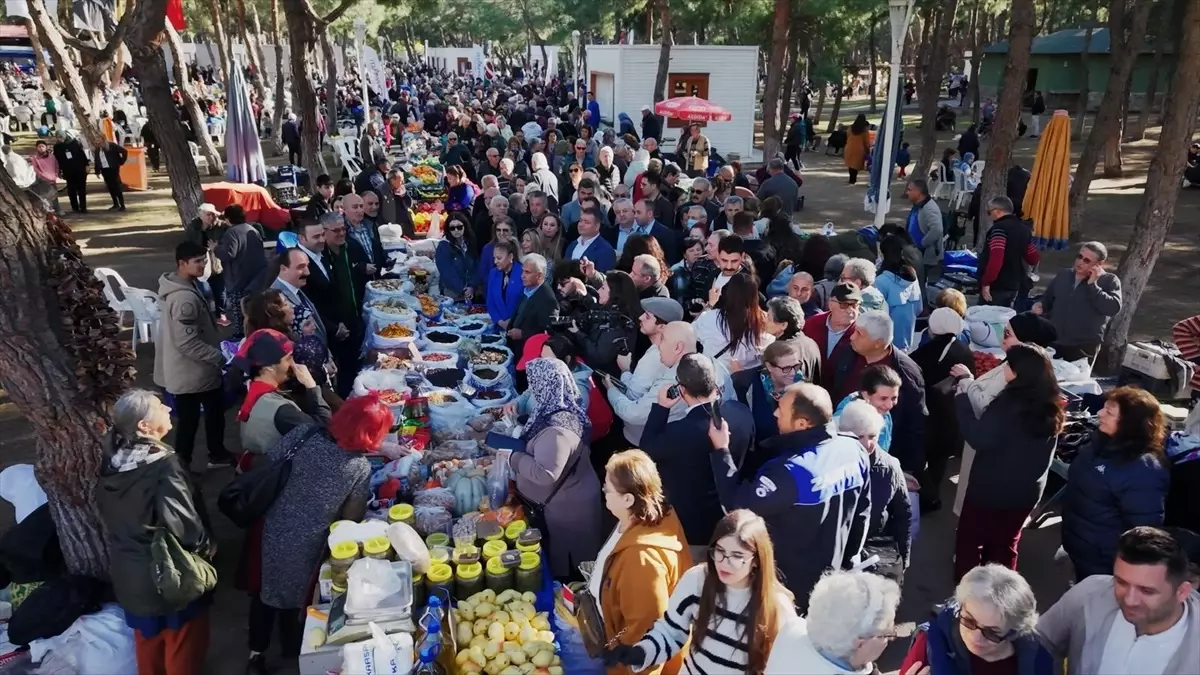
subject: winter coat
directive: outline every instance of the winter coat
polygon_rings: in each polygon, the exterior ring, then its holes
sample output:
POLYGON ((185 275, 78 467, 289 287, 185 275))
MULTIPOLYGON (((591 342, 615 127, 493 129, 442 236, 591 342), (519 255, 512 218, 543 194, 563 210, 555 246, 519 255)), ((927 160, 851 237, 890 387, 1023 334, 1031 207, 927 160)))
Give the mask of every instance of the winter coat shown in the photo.
POLYGON ((846 143, 843 152, 845 166, 850 169, 855 169, 860 171, 865 170, 867 158, 869 157, 871 152, 869 140, 869 133, 865 131, 860 134, 848 133, 846 143))
POLYGON ((977 418, 968 393, 956 394, 955 401, 960 427, 976 453, 969 475, 970 486, 964 498, 975 506, 992 509, 1033 509, 1042 496, 1057 440, 1057 435, 1047 436, 1030 428, 1018 400, 1002 392, 977 418))
MULTIPOLYGON (((670 597, 681 577, 693 564, 685 535, 676 513, 672 509, 656 524, 636 524, 621 534, 612 551, 603 563, 603 570, 597 569, 594 573, 603 575, 598 599, 604 619, 606 636, 612 637, 623 631, 619 640, 622 644, 636 645, 666 611, 670 597)), ((679 672, 683 657, 683 651, 665 664, 641 671, 641 675, 672 675, 679 672)), ((608 670, 609 675, 632 675, 632 670, 626 666, 608 670)))
POLYGON ((475 285, 475 276, 478 265, 478 261, 469 250, 453 244, 448 239, 444 239, 436 245, 435 260, 443 293, 455 299, 461 298, 466 287, 475 285))
MULTIPOLYGON (((921 625, 899 671, 904 674, 917 662, 928 664, 931 675, 971 675, 972 658, 961 638, 958 625, 957 608, 953 603, 940 608, 931 621, 921 625)), ((1049 652, 1040 643, 1035 634, 1016 637, 1013 643, 1018 675, 1049 675, 1055 671, 1055 663, 1049 652)))
POLYGON ((175 271, 161 276, 159 281, 160 317, 155 349, 154 383, 174 395, 206 392, 220 387, 225 359, 220 348, 220 335, 216 323, 212 301, 202 295, 196 283, 190 283, 179 278, 175 271))
POLYGON ((561 578, 571 576, 579 563, 594 560, 603 542, 601 523, 603 498, 599 481, 591 466, 589 443, 570 430, 551 426, 529 439, 523 452, 513 453, 510 460, 517 491, 525 500, 544 503, 560 479, 562 484, 549 502, 543 504, 548 532, 544 533, 550 543, 544 548, 549 554, 549 566, 554 577, 561 578), (573 464, 574 453, 583 453, 573 464), (569 469, 571 474, 562 476, 569 469))
POLYGON ((1165 501, 1170 482, 1168 470, 1157 457, 1149 453, 1142 453, 1131 460, 1119 441, 1097 432, 1089 445, 1081 450, 1070 466, 1063 505, 1062 543, 1080 577, 1096 574, 1111 574, 1118 539, 1127 529, 1143 525, 1159 527, 1163 525, 1165 501))
POLYGON ((885 271, 876 278, 875 286, 883 295, 887 305, 887 310, 893 321, 893 346, 907 352, 914 341, 916 321, 924 306, 920 285, 916 279, 901 276, 891 271, 885 271))
POLYGON ((924 379, 926 402, 930 419, 936 423, 927 425, 926 436, 927 456, 961 456, 964 442, 955 410, 953 389, 938 388, 938 384, 950 377, 950 368, 957 364, 963 364, 974 374, 974 358, 969 347, 953 335, 946 334, 934 337, 911 353, 912 360, 920 367, 924 379))
POLYGON ((157 528, 164 528, 175 537, 183 548, 199 555, 208 555, 210 548, 210 536, 204 524, 203 501, 196 497, 187 469, 171 448, 149 439, 137 439, 134 443, 146 445, 152 454, 164 451, 168 456, 124 472, 114 469, 109 461, 118 449, 118 437, 110 432, 96 493, 97 508, 107 530, 110 559, 109 571, 117 601, 127 612, 146 617, 167 616, 182 608, 170 605, 163 600, 153 580, 152 542, 157 528))

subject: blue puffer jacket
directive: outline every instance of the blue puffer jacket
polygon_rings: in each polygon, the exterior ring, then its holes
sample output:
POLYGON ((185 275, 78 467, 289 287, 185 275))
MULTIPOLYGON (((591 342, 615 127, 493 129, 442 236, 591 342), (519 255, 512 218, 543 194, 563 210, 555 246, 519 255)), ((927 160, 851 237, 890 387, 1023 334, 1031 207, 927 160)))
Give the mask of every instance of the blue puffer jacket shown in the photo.
POLYGON ((1062 542, 1080 578, 1094 574, 1111 574, 1119 536, 1127 530, 1140 525, 1161 526, 1164 519, 1164 504, 1169 485, 1169 472, 1159 459, 1147 453, 1128 461, 1120 443, 1098 432, 1090 444, 1080 452, 1070 466, 1063 510, 1062 542))

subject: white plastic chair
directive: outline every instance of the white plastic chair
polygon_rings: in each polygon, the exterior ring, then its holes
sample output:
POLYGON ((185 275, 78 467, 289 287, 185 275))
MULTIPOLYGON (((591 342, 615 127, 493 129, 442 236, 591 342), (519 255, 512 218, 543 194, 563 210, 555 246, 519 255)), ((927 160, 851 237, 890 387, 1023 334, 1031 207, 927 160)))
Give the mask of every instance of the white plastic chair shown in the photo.
POLYGON ((357 176, 361 173, 362 169, 358 160, 350 156, 344 156, 341 160, 342 165, 346 173, 346 178, 351 181, 354 181, 357 176))
POLYGON ((937 182, 933 187, 932 198, 936 200, 953 198, 954 184, 952 176, 946 176, 945 167, 940 161, 935 164, 937 168, 937 182))
POLYGON ((122 286, 120 290, 129 301, 130 309, 134 317, 132 348, 136 354, 139 341, 143 343, 155 343, 158 330, 157 324, 161 316, 158 296, 150 291, 126 286, 122 286))
POLYGON ((117 313, 119 326, 123 324, 125 312, 132 312, 132 307, 127 297, 122 293, 122 289, 128 286, 119 273, 110 268, 99 267, 94 269, 94 276, 101 281, 104 287, 104 295, 111 309, 117 313))
POLYGON ((981 179, 986 165, 986 160, 977 160, 971 164, 971 171, 976 177, 981 179))
POLYGON ((17 130, 23 129, 32 131, 31 123, 33 114, 31 108, 25 105, 19 105, 13 109, 12 114, 13 118, 17 124, 17 130))
POLYGON ((193 160, 198 170, 202 168, 206 173, 209 169, 209 165, 206 157, 201 154, 198 144, 188 140, 188 146, 193 160))
POLYGON ((969 202, 971 197, 971 193, 968 188, 966 174, 961 170, 957 168, 953 170, 953 179, 949 207, 952 212, 956 212, 964 209, 969 202))

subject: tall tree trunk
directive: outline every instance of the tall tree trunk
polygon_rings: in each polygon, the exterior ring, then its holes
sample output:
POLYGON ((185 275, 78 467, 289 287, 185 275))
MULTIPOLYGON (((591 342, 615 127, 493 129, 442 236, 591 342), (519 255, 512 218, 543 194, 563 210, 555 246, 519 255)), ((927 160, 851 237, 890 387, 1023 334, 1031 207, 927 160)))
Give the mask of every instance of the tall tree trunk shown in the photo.
POLYGON ((801 18, 798 12, 793 12, 791 17, 790 36, 786 61, 784 84, 782 93, 783 107, 783 113, 778 121, 778 138, 784 139, 790 123, 792 105, 794 94, 796 77, 799 67, 801 34, 802 28, 801 18))
POLYGON ((1130 82, 1127 81, 1125 98, 1122 102, 1115 131, 1105 141, 1103 152, 1103 165, 1102 176, 1106 178, 1118 178, 1123 176, 1122 159, 1122 141, 1124 137, 1126 124, 1128 120, 1128 113, 1130 90, 1130 82))
POLYGON ((213 37, 220 59, 220 71, 222 75, 222 82, 227 84, 229 80, 229 74, 234 52, 232 42, 227 35, 225 28, 224 20, 222 16, 223 10, 221 3, 216 0, 211 0, 207 3, 210 11, 210 18, 213 28, 213 37))
POLYGON ((291 79, 293 95, 293 107, 299 112, 302 140, 302 162, 312 181, 317 176, 327 173, 322 151, 318 120, 320 113, 318 106, 319 102, 313 86, 308 64, 310 51, 315 45, 317 28, 308 11, 305 0, 280 0, 287 18, 291 65, 292 65, 291 79))
POLYGON ((840 74, 839 77, 834 83, 835 87, 833 105, 831 112, 831 116, 828 125, 826 129, 826 133, 831 133, 836 128, 840 112, 844 90, 845 88, 843 78, 840 74))
MULTIPOLYGON (((203 199, 200 177, 187 143, 185 130, 176 113, 162 45, 165 34, 165 20, 167 0, 142 0, 132 9, 136 14, 130 26, 128 42, 133 64, 137 71, 140 88, 147 111, 148 121, 159 143, 170 181, 172 195, 179 211, 181 223, 185 225, 198 215, 203 199)), ((207 138, 206 130, 202 127, 196 130, 197 137, 203 135, 207 138)))
POLYGON ((1200 103, 1200 79, 1196 75, 1200 70, 1200 0, 1187 0, 1176 50, 1177 61, 1163 107, 1163 123, 1158 147, 1151 161, 1142 205, 1136 217, 1130 239, 1117 271, 1122 284, 1122 309, 1110 323, 1106 332, 1102 357, 1109 366, 1119 363, 1137 307, 1175 219, 1176 207, 1187 151, 1195 125, 1197 108, 1200 103))
MULTIPOLYGON (((253 31, 254 35, 255 49, 258 61, 258 66, 261 70, 260 77, 262 81, 262 86, 264 90, 269 81, 266 79, 268 70, 267 66, 266 53, 264 45, 264 32, 263 34, 257 3, 252 3, 250 9, 253 31)), ((261 99, 265 104, 265 91, 260 93, 261 99)))
MULTIPOLYGON (((992 132, 988 144, 986 164, 982 180, 981 204, 986 204, 992 197, 1005 195, 1008 169, 1011 165, 1013 146, 1018 136, 1018 126, 1035 22, 1034 0, 1013 0, 1010 12, 1008 39, 1009 45, 992 132)), ((986 232, 990 224, 986 210, 980 208, 979 228, 986 232)))
POLYGON ((921 176, 933 162, 937 151, 936 118, 943 74, 947 69, 949 46, 958 0, 946 0, 936 20, 936 27, 933 32, 923 87, 918 94, 921 114, 920 139, 920 154, 914 173, 921 176))
POLYGON ((410 18, 404 21, 404 27, 403 40, 407 56, 410 64, 416 64, 418 59, 413 42, 410 22, 410 18))
POLYGON ((657 67, 654 92, 654 103, 664 100, 670 66, 670 55, 672 43, 672 35, 670 5, 670 0, 655 0, 660 20, 661 37, 660 42, 660 52, 657 67))
POLYGON ((1126 34, 1127 13, 1125 0, 1112 0, 1109 12, 1109 27, 1112 61, 1112 67, 1107 81, 1105 93, 1081 154, 1069 193, 1070 237, 1072 241, 1081 241, 1086 233, 1084 228, 1088 191, 1095 174, 1096 164, 1104 144, 1111 135, 1119 133, 1119 114, 1127 91, 1135 55, 1140 51, 1150 8, 1150 3, 1135 4, 1132 17, 1128 17, 1129 30, 1126 34))
POLYGON ((970 60, 970 93, 972 101, 972 123, 978 124, 981 118, 980 68, 983 48, 988 42, 986 32, 986 28, 989 22, 989 18, 982 6, 982 0, 979 0, 975 20, 975 25, 972 30, 973 39, 972 48, 972 56, 970 60))
MULTIPOLYGON (((181 37, 168 22, 165 26, 165 36, 172 58, 175 81, 181 96, 184 109, 188 115, 192 127, 195 132, 196 141, 201 153, 207 160, 209 175, 219 176, 224 174, 223 160, 212 137, 206 132, 205 117, 194 94, 183 56, 181 37)), ((152 127, 156 132, 158 128, 152 127)), ((190 162, 190 149, 188 161, 190 162)))
POLYGON ((1156 107, 1158 91, 1158 84, 1167 40, 1160 30, 1156 40, 1154 56, 1148 77, 1147 84, 1137 118, 1128 130, 1127 140, 1132 141, 1144 140, 1150 117, 1156 107))
POLYGON ((272 123, 272 138, 276 152, 283 154, 284 146, 282 139, 282 126, 286 105, 286 82, 283 51, 283 40, 280 23, 280 15, 279 0, 271 0, 271 36, 274 43, 275 64, 276 70, 274 88, 274 105, 272 123))
POLYGON ((0 175, 0 236, 6 243, 0 250, 0 277, 4 278, 5 302, 0 304, 0 384, 20 413, 31 423, 36 447, 35 476, 46 493, 66 565, 71 572, 106 579, 109 571, 105 531, 95 505, 95 489, 103 456, 103 440, 109 422, 108 407, 133 380, 133 356, 120 340, 119 320, 103 298, 103 288, 86 264, 66 222, 44 212, 40 203, 18 188, 4 171, 0 175))
POLYGON ((818 86, 817 99, 813 123, 813 127, 814 129, 818 128, 823 112, 827 95, 827 86, 823 83, 818 86))
POLYGON ((1090 93, 1090 51, 1095 27, 1090 21, 1084 33, 1083 47, 1079 57, 1079 64, 1083 74, 1080 80, 1080 89, 1075 118, 1073 121, 1072 138, 1082 138, 1085 120, 1089 107, 1090 93))
POLYGON ((253 70, 253 76, 249 78, 260 104, 265 105, 267 100, 266 87, 266 78, 264 60, 261 56, 261 34, 256 34, 251 28, 247 19, 247 14, 245 6, 245 0, 237 0, 238 23, 247 58, 253 70))
MULTIPOLYGON (((327 64, 325 85, 326 97, 326 124, 331 131, 337 127, 338 121, 337 92, 337 65, 335 53, 328 37, 328 31, 318 33, 318 39, 327 64)), ((370 106, 365 100, 363 104, 365 109, 370 106)))
MULTIPOLYGON (((781 144, 781 139, 778 133, 779 97, 781 84, 780 79, 785 68, 785 57, 788 47, 788 33, 790 17, 790 0, 775 0, 770 52, 762 108, 762 115, 764 142, 764 158, 774 157, 781 144)), ((784 101, 785 109, 790 109, 788 102, 784 101)))
POLYGON ((869 59, 870 79, 868 89, 870 99, 869 106, 869 112, 873 114, 878 112, 877 92, 878 88, 878 67, 877 26, 880 17, 872 16, 870 20, 869 41, 869 59))
POLYGON ((58 89, 58 83, 51 77, 48 65, 46 63, 43 48, 39 34, 36 26, 31 19, 25 19, 24 23, 31 42, 31 46, 34 52, 35 64, 44 91, 55 93, 58 89))

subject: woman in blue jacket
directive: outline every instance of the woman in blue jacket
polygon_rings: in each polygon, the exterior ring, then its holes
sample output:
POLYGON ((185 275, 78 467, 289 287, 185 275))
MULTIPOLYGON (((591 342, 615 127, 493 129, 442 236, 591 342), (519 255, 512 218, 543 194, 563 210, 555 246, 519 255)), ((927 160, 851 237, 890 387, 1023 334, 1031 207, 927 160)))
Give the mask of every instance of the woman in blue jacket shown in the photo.
POLYGON ((502 329, 507 330, 512 319, 515 315, 524 293, 524 289, 521 277, 522 265, 516 261, 517 246, 513 241, 496 242, 493 249, 494 266, 490 273, 486 296, 486 307, 493 322, 502 329))
POLYGON ((880 251, 882 258, 880 273, 876 278, 874 286, 884 295, 888 311, 893 321, 893 347, 907 352, 914 343, 916 320, 924 305, 916 269, 906 262, 903 257, 903 240, 896 236, 884 237, 880 244, 880 251))
POLYGON ((447 188, 447 198, 444 205, 448 212, 458 211, 469 212, 480 190, 474 184, 469 181, 465 172, 459 164, 447 167, 445 177, 447 188))
POLYGON ((462 300, 475 287, 478 264, 478 258, 471 228, 468 224, 465 215, 461 213, 453 213, 448 217, 445 229, 446 235, 438 244, 435 255, 435 261, 439 276, 442 292, 456 301, 462 300))
POLYGON ((1098 430, 1089 446, 1085 447, 1070 465, 1063 510, 1062 544, 1074 565, 1078 581, 1095 574, 1111 574, 1118 541, 1122 533, 1136 526, 1162 526, 1170 474, 1162 460, 1166 424, 1158 402, 1151 394, 1135 387, 1120 387, 1110 392, 1099 415, 1098 430))
POLYGON ((494 248, 497 243, 504 242, 515 243, 513 223, 506 218, 495 221, 492 230, 492 240, 484 245, 479 255, 478 266, 476 273, 476 289, 482 289, 485 293, 491 273, 495 266, 494 261, 494 248))

